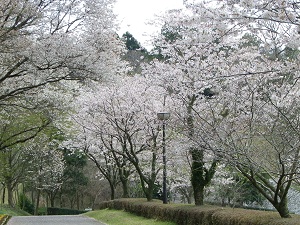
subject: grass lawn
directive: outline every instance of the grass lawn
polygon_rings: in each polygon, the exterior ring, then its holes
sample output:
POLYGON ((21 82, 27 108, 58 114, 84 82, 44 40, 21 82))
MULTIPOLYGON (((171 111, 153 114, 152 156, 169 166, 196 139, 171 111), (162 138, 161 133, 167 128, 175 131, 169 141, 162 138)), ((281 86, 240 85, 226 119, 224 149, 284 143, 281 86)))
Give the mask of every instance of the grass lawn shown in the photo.
POLYGON ((118 210, 109 209, 105 209, 103 210, 93 211, 83 214, 85 215, 93 218, 109 225, 122 225, 126 224, 135 225, 176 225, 175 223, 171 222, 164 222, 137 216, 124 211, 118 210))

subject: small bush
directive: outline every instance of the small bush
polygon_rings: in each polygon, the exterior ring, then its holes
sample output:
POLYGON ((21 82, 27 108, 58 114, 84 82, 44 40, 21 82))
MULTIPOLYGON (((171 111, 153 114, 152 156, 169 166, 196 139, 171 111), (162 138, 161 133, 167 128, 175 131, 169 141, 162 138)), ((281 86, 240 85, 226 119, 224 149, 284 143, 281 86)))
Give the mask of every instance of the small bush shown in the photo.
POLYGON ((20 194, 19 197, 18 205, 20 208, 21 209, 31 214, 34 214, 34 206, 33 204, 25 194, 20 194))

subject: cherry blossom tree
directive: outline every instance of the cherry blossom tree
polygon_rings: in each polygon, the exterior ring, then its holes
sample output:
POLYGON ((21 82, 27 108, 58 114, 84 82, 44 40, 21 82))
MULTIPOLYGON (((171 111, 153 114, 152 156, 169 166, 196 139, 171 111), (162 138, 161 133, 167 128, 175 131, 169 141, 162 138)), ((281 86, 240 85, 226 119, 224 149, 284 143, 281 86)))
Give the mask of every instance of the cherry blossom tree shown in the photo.
MULTIPOLYGON (((49 104, 49 98, 60 105, 66 106, 67 97, 60 102, 56 98, 58 92, 67 94, 79 85, 73 81, 87 81, 87 79, 102 80, 106 78, 111 78, 118 73, 121 64, 119 58, 123 49, 121 41, 117 37, 114 30, 115 25, 111 7, 114 1, 107 0, 99 1, 87 0, 41 1, 37 0, 21 2, 16 0, 10 1, 3 0, 0 4, 0 40, 1 44, 0 51, 1 56, 0 65, 0 100, 1 120, 6 128, 1 129, 1 133, 8 129, 13 117, 24 117, 24 122, 32 109, 40 108, 57 107, 49 104)), ((18 131, 6 133, 10 135, 1 140, 1 151, 12 145, 28 141, 34 137, 53 121, 54 115, 46 115, 44 119, 34 124, 25 123, 18 131)))
POLYGON ((144 75, 153 81, 153 83, 159 86, 163 86, 168 94, 176 103, 176 113, 181 124, 181 132, 185 134, 189 139, 190 146, 188 147, 191 155, 191 177, 195 201, 196 205, 202 205, 204 198, 204 189, 210 182, 215 172, 219 159, 214 153, 214 148, 205 140, 214 134, 208 129, 212 129, 204 123, 200 124, 201 122, 195 112, 201 112, 201 115, 206 118, 206 104, 215 94, 212 89, 217 87, 216 83, 211 80, 220 74, 221 69, 224 65, 224 57, 230 50, 228 46, 233 45, 235 40, 227 38, 233 32, 231 28, 221 21, 213 20, 218 14, 217 10, 205 8, 202 4, 201 6, 183 11, 172 11, 164 18, 164 28, 161 36, 156 39, 156 45, 165 59, 161 61, 154 61, 150 66, 145 66, 144 75))
POLYGON ((115 199, 116 194, 115 194, 117 186, 122 179, 123 181, 123 197, 128 197, 128 190, 127 181, 130 174, 130 171, 126 169, 126 163, 122 163, 123 160, 115 155, 115 147, 113 146, 112 139, 108 146, 106 146, 106 142, 104 141, 103 137, 94 137, 94 132, 83 132, 90 136, 89 138, 85 137, 85 143, 84 152, 88 157, 96 166, 101 174, 108 182, 110 187, 111 195, 111 200, 115 199), (101 140, 100 144, 94 141, 90 141, 94 138, 98 138, 101 140), (89 139, 89 141, 86 140, 89 139))
POLYGON ((120 52, 120 48, 113 30, 114 25, 113 20, 112 10, 110 6, 113 1, 104 0, 99 2, 91 0, 82 1, 74 0, 67 0, 63 1, 27 1, 23 3, 19 1, 2 1, 0 6, 2 14, 1 19, 1 70, 1 105, 13 97, 44 86, 48 83, 51 83, 66 79, 81 79, 92 74, 94 79, 101 79, 109 69, 114 71, 118 68, 114 64, 117 60, 116 54, 120 52), (100 68, 103 70, 101 74, 94 69, 101 71, 100 68))
POLYGON ((227 83, 225 89, 219 89, 226 93, 220 94, 224 101, 228 116, 224 115, 224 121, 228 122, 217 129, 221 135, 226 135, 221 138, 223 144, 221 148, 226 149, 225 158, 233 163, 236 167, 258 190, 274 207, 282 217, 290 217, 287 202, 287 195, 292 184, 299 176, 298 166, 299 162, 298 131, 298 107, 297 99, 299 87, 298 43, 297 38, 298 34, 297 30, 298 24, 297 18, 299 13, 297 1, 253 1, 240 3, 239 8, 232 4, 226 5, 235 8, 236 14, 228 14, 234 22, 244 24, 251 35, 255 36, 260 43, 256 46, 242 48, 239 55, 234 58, 227 58, 236 64, 227 72, 227 77, 234 75, 234 79, 230 79, 231 84, 227 83), (248 58, 241 58, 242 54, 248 58))
POLYGON ((298 112, 299 110, 296 96, 298 95, 298 81, 293 79, 290 74, 279 74, 272 79, 264 76, 247 78, 243 78, 240 82, 241 85, 240 90, 235 92, 235 100, 230 98, 228 106, 229 110, 222 123, 217 129, 222 145, 219 147, 226 151, 222 155, 238 169, 264 196, 275 207, 282 217, 289 217, 287 205, 287 194, 294 180, 298 178, 299 174, 299 159, 298 112))
MULTIPOLYGON (((157 174, 162 170, 158 164, 161 159, 158 137, 159 131, 159 125, 157 122, 156 114, 162 106, 163 97, 158 90, 148 86, 143 77, 129 77, 123 79, 114 85, 110 85, 106 87, 102 86, 93 91, 81 96, 80 101, 76 103, 81 106, 78 114, 74 118, 82 126, 94 133, 93 137, 97 139, 89 141, 89 143, 100 143, 101 148, 96 149, 102 154, 109 151, 109 155, 114 157, 114 164, 129 169, 126 173, 130 172, 130 165, 134 166, 136 172, 139 176, 142 188, 148 200, 152 200, 157 174), (121 161, 116 160, 121 157, 121 161)), ((123 172, 119 170, 119 176, 124 176, 123 172)))
POLYGON ((171 97, 177 101, 179 106, 185 106, 177 109, 178 116, 183 122, 181 126, 186 128, 186 135, 190 138, 192 162, 192 182, 195 194, 196 204, 201 204, 203 200, 203 189, 210 181, 214 174, 218 160, 224 160, 233 163, 236 167, 274 206, 282 217, 289 217, 286 202, 286 196, 292 182, 297 177, 298 149, 296 140, 292 141, 286 134, 296 137, 297 115, 297 109, 294 96, 298 96, 298 65, 297 60, 298 54, 296 49, 297 21, 291 18, 297 18, 297 2, 279 1, 239 1, 221 1, 219 5, 209 4, 205 6, 202 2, 189 4, 187 0, 187 13, 179 10, 170 12, 164 23, 163 36, 157 39, 156 44, 164 57, 164 61, 155 61, 149 66, 145 66, 144 74, 149 77, 158 85, 165 87, 171 97), (274 166, 280 170, 272 173, 267 164, 271 162, 271 158, 267 158, 265 163, 260 163, 260 156, 257 145, 264 146, 270 155, 275 154, 274 166), (294 143, 287 149, 279 148, 279 142, 284 140, 288 143, 294 143), (287 154, 282 152, 293 152, 292 162, 286 159, 287 154), (264 136, 258 137, 251 132, 261 132, 265 131, 264 136), (245 152, 249 147, 252 151, 249 156, 245 152), (236 148, 244 151, 237 156, 236 148), (273 16, 263 17, 267 11, 273 16), (262 193, 266 185, 269 192, 262 193), (262 189, 261 183, 266 184, 262 189))
POLYGON ((63 160, 63 153, 57 149, 58 144, 53 137, 45 135, 40 135, 40 136, 30 141, 30 145, 26 147, 25 153, 27 161, 31 165, 27 169, 27 182, 31 183, 32 186, 36 192, 35 215, 37 215, 39 206, 40 198, 42 192, 48 193, 51 198, 51 193, 54 193, 61 188, 63 173, 65 168, 65 164, 63 160))

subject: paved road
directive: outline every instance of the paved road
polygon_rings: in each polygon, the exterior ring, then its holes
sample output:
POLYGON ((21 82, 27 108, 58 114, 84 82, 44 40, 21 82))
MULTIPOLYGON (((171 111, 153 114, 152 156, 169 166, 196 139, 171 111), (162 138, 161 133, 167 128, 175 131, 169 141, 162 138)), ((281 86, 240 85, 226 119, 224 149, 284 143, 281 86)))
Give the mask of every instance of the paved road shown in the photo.
POLYGON ((8 225, 106 225, 93 219, 84 216, 78 215, 74 216, 20 216, 12 217, 7 224, 8 225))

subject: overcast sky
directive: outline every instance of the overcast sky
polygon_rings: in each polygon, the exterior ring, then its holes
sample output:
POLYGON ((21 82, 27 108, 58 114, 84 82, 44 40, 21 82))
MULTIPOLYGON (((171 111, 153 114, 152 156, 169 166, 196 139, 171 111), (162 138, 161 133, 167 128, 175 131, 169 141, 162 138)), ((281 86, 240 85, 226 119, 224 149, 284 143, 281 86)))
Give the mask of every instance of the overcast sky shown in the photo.
POLYGON ((149 34, 160 30, 160 28, 156 28, 153 26, 145 24, 154 18, 154 14, 160 14, 165 11, 171 9, 175 9, 182 8, 183 4, 182 5, 183 0, 117 0, 117 2, 115 5, 115 14, 117 14, 120 25, 119 35, 121 35, 127 31, 128 31, 141 43, 143 47, 149 48, 149 46, 146 42, 147 39, 149 39, 149 34))

